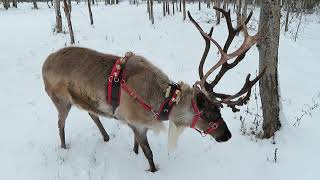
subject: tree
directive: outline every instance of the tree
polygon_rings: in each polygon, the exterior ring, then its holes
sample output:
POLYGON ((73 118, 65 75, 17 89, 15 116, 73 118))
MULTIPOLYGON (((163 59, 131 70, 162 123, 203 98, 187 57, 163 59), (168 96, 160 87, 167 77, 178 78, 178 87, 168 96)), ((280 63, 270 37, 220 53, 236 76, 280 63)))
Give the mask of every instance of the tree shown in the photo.
POLYGON ((90 24, 93 25, 94 24, 93 20, 93 16, 92 13, 90 0, 87 0, 88 10, 89 10, 90 24))
MULTIPOLYGON (((221 20, 220 13, 217 9, 216 11, 216 19, 217 17, 216 25, 219 25, 220 23, 220 18, 221 20)), ((217 0, 215 6, 220 8, 221 5, 220 0, 217 0)))
POLYGON ((258 44, 259 56, 259 66, 260 72, 267 65, 267 69, 264 76, 260 79, 259 84, 260 93, 263 113, 263 124, 264 138, 269 138, 273 136, 276 131, 280 129, 281 125, 279 117, 279 94, 278 71, 278 54, 280 31, 280 21, 281 13, 280 0, 265 0, 261 2, 259 30, 263 38, 258 44))
POLYGON ((62 31, 62 21, 61 17, 60 4, 60 0, 54 0, 54 6, 56 17, 56 23, 55 30, 57 33, 61 33, 62 31))
POLYGON ((183 12, 183 20, 186 20, 186 5, 185 0, 182 0, 183 12))
POLYGON ((237 6, 236 4, 237 10, 236 8, 237 20, 237 27, 239 27, 242 23, 241 10, 242 4, 242 0, 237 0, 237 6))
POLYGON ((73 44, 75 43, 73 30, 72 25, 70 14, 69 6, 67 2, 67 0, 63 0, 64 5, 64 9, 65 15, 67 19, 68 26, 70 37, 70 43, 73 44))
POLYGON ((3 0, 3 7, 7 10, 10 6, 9 0, 3 0))
POLYGON ((153 0, 150 0, 150 19, 152 23, 153 24, 154 24, 154 20, 153 9, 153 0))
POLYGON ((12 2, 12 6, 16 8, 17 8, 17 0, 13 0, 12 2))
POLYGON ((38 9, 37 2, 36 0, 32 0, 33 2, 34 9, 38 9))

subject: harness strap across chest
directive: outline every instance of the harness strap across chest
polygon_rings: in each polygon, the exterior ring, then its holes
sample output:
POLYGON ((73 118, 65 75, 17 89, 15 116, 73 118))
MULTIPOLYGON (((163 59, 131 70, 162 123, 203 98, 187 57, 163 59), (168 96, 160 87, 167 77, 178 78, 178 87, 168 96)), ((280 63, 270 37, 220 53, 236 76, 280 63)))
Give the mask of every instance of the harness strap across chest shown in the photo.
MULTIPOLYGON (((152 112, 155 117, 159 120, 168 120, 170 113, 173 108, 180 90, 179 86, 175 83, 169 84, 170 88, 170 91, 168 95, 164 100, 160 106, 158 110, 153 109, 153 107, 142 99, 132 88, 127 85, 124 78, 125 70, 125 64, 127 59, 134 54, 128 52, 125 57, 117 59, 108 78, 107 87, 107 101, 113 108, 113 113, 118 106, 119 106, 121 93, 121 88, 137 101, 144 110, 152 112)), ((209 122, 209 128, 204 131, 197 129, 196 125, 200 119, 206 119, 201 116, 201 113, 194 99, 191 100, 192 107, 194 111, 194 116, 190 128, 192 128, 199 132, 203 136, 210 134, 218 128, 220 124, 224 123, 223 119, 213 122, 209 122)))
POLYGON ((181 90, 180 89, 177 84, 173 83, 168 85, 171 86, 170 91, 168 97, 166 97, 160 106, 158 110, 153 109, 153 107, 149 104, 144 101, 132 88, 127 85, 124 79, 126 59, 131 56, 133 55, 131 53, 129 57, 127 54, 124 58, 121 58, 117 59, 108 78, 107 89, 107 101, 111 106, 112 104, 113 111, 113 113, 118 106, 119 106, 120 102, 121 92, 121 88, 137 101, 144 110, 152 112, 155 117, 159 120, 168 120, 171 110, 172 110, 178 95, 178 94, 177 90, 181 90))

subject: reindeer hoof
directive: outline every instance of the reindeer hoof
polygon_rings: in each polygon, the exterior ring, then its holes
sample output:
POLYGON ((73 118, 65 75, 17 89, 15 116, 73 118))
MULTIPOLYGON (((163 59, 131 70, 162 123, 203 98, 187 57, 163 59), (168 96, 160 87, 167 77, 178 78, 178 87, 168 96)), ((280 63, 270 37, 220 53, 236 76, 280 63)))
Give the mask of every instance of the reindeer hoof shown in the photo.
POLYGON ((133 148, 134 153, 136 154, 140 153, 139 152, 138 148, 133 148))
POLYGON ((155 168, 151 168, 146 171, 148 171, 154 173, 159 170, 155 168))
POLYGON ((109 140, 110 139, 108 135, 105 135, 103 138, 104 142, 108 142, 109 140))

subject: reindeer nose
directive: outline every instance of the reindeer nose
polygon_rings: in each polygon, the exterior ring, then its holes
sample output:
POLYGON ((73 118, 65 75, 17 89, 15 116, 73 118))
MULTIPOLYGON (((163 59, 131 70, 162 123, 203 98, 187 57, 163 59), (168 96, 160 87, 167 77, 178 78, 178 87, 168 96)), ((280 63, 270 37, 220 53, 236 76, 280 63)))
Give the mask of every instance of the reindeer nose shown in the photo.
POLYGON ((232 136, 233 135, 229 132, 231 131, 227 131, 226 133, 221 136, 222 137, 216 138, 217 143, 218 142, 225 142, 229 140, 232 136))

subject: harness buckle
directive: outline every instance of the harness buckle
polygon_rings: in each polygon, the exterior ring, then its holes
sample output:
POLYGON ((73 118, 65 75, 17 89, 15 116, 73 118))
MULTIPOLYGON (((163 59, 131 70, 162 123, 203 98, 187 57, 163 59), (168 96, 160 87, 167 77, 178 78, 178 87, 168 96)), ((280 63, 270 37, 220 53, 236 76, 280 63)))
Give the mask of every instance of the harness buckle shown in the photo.
POLYGON ((114 82, 119 82, 119 77, 114 77, 113 81, 114 79, 114 82))
POLYGON ((112 77, 114 76, 109 76, 108 81, 111 82, 112 82, 114 78, 112 77))
POLYGON ((158 118, 159 116, 159 112, 156 112, 156 111, 152 109, 151 112, 152 112, 154 116, 158 118))

